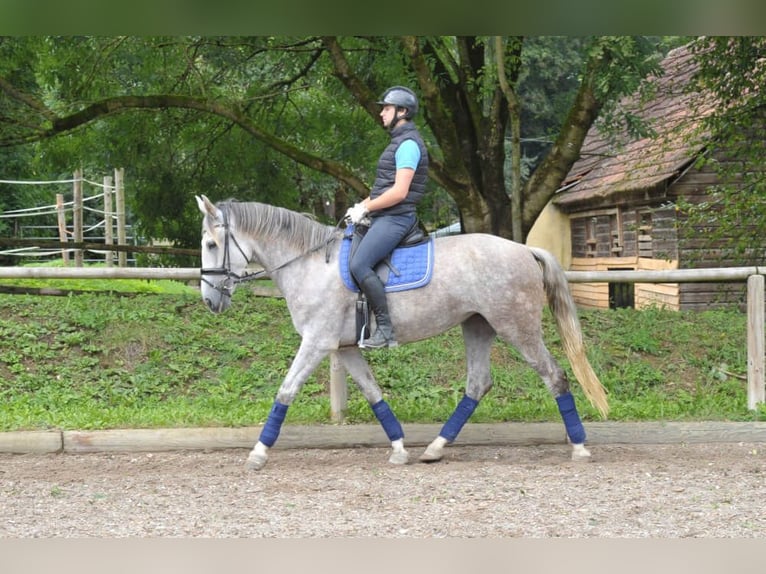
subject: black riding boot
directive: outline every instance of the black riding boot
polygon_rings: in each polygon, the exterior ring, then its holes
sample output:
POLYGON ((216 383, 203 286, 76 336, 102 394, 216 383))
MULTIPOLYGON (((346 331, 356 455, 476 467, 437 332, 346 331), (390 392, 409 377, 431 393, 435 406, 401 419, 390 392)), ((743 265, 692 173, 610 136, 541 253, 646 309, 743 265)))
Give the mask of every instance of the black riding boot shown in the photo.
POLYGON ((365 339, 359 346, 363 348, 372 348, 395 347, 399 344, 395 340, 393 328, 389 315, 386 295, 384 285, 378 276, 373 274, 366 277, 362 282, 360 286, 368 301, 376 319, 376 329, 373 335, 369 339, 365 339))

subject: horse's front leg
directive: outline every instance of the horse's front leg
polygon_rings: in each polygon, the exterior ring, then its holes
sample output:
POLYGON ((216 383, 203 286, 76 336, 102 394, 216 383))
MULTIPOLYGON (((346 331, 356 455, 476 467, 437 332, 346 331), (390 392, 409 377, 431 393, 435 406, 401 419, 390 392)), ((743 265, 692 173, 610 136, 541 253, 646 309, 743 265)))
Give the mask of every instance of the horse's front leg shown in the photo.
POLYGON ((367 362, 357 347, 351 347, 338 350, 338 356, 368 402, 391 443, 392 452, 388 461, 393 464, 404 465, 409 461, 409 454, 404 447, 404 434, 401 425, 391 409, 383 398, 382 392, 373 375, 367 362))
POLYGON ((246 468, 253 470, 260 470, 266 464, 268 457, 268 451, 274 444, 278 437, 289 407, 303 385, 310 375, 328 353, 311 343, 308 339, 304 339, 279 390, 258 441, 250 453, 246 462, 246 468))

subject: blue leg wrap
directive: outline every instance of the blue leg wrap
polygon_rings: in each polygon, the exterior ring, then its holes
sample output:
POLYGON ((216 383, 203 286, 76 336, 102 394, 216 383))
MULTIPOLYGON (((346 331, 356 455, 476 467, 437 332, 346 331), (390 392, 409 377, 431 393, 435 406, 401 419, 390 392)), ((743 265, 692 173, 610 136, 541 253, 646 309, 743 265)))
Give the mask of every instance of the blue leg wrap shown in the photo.
POLYGON ((259 441, 268 447, 271 447, 276 441, 278 437, 289 406, 275 401, 260 435, 259 441))
POLYGON ((571 393, 568 392, 555 398, 568 435, 572 444, 583 444, 586 438, 586 434, 575 405, 574 399, 571 393))
POLYGON ((381 424, 390 441, 402 439, 404 435, 401 425, 387 403, 383 400, 382 400, 371 406, 375 415, 381 424))
POLYGON ((441 430, 440 435, 450 443, 454 441, 459 433, 478 405, 478 401, 469 397, 465 394, 451 416, 441 430))

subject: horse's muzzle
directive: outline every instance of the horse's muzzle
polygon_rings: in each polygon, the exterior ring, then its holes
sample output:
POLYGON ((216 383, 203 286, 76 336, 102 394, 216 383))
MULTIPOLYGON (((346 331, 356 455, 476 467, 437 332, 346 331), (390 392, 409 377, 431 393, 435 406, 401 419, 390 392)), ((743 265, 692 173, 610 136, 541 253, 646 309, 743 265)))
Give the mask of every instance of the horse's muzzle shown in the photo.
POLYGON ((214 313, 220 313, 228 309, 230 305, 230 297, 220 297, 217 302, 215 302, 208 298, 205 298, 204 301, 208 308, 214 313))

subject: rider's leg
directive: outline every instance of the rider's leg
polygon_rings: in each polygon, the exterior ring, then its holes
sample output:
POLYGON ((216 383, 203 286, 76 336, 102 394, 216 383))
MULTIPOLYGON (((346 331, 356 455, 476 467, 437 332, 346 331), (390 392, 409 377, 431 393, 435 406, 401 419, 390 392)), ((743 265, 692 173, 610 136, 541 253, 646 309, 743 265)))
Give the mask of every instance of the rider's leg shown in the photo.
POLYGON ((364 340, 360 346, 372 348, 393 347, 398 345, 395 339, 393 326, 390 318, 384 285, 378 276, 374 273, 370 273, 360 282, 360 287, 365 295, 375 316, 376 322, 376 327, 375 331, 371 337, 364 340))
POLYGON ((350 263, 350 270, 357 283, 369 302, 376 319, 376 330, 370 338, 363 341, 359 346, 374 348, 397 346, 390 317, 387 298, 384 285, 375 272, 374 267, 392 252, 413 225, 416 219, 414 215, 387 215, 374 218, 370 227, 358 246, 350 263))

